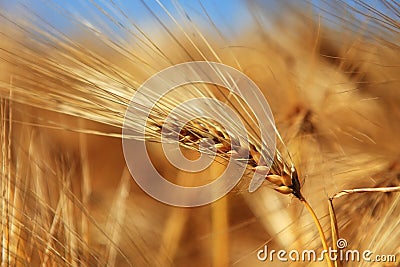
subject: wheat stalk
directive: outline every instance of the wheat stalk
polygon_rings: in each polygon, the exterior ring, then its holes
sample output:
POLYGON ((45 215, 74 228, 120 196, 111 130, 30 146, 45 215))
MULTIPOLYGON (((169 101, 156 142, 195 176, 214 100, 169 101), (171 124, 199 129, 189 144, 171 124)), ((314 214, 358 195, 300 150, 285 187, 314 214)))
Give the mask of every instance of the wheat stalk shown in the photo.
MULTIPOLYGON (((151 261, 150 246, 140 233, 127 233, 136 240, 130 256, 119 248, 124 234, 120 224, 127 220, 122 212, 129 209, 126 199, 129 189, 125 174, 111 205, 116 211, 115 216, 108 219, 104 228, 90 212, 89 199, 95 179, 90 180, 85 141, 80 138, 79 144, 81 156, 61 154, 60 158, 54 160, 54 156, 40 145, 57 134, 41 135, 42 129, 57 129, 63 132, 79 132, 81 137, 87 134, 121 138, 124 111, 128 106, 132 94, 148 76, 165 67, 175 63, 174 55, 167 55, 167 49, 161 47, 135 23, 128 24, 118 23, 116 19, 124 19, 126 15, 115 2, 110 2, 108 7, 94 6, 121 30, 134 36, 140 45, 131 50, 122 36, 112 39, 100 30, 108 28, 106 24, 95 26, 54 2, 49 3, 59 12, 63 14, 83 31, 113 52, 110 56, 102 55, 101 48, 88 46, 64 34, 47 23, 45 18, 26 7, 29 16, 24 19, 15 19, 4 11, 0 12, 1 20, 8 28, 0 30, 4 42, 1 46, 1 63, 5 70, 0 80, 0 95, 2 99, 2 207, 4 216, 2 222, 2 264, 17 262, 22 263, 39 261, 53 265, 60 263, 67 265, 113 265, 118 263, 117 253, 128 263, 146 264, 151 261), (106 240, 97 240, 107 249, 92 249, 89 228, 94 229, 106 240), (83 191, 76 190, 74 176, 79 177, 81 170, 84 178, 81 185, 83 191), (85 123, 76 123, 67 117, 57 118, 59 114, 86 119, 85 123), (112 57, 119 53, 125 60, 120 64, 112 57), (46 163, 32 161, 33 158, 53 159, 46 163), (47 110, 36 114, 27 106, 47 110), (33 180, 31 188, 26 181, 28 176, 33 180), (131 71, 128 62, 139 67, 131 71), (38 21, 40 25, 32 23, 29 19, 38 21), (57 181, 49 186, 47 180, 57 181), (30 36, 29 40, 24 40, 22 36, 30 36), (133 31, 129 26, 133 26, 139 31, 133 31), (148 54, 157 55, 157 60, 148 54), (102 123, 100 127, 92 122, 102 123), (106 260, 100 255, 107 255, 106 260)), ((323 190, 317 190, 304 194, 295 163, 287 151, 292 151, 277 131, 279 145, 272 158, 266 158, 266 153, 262 150, 258 131, 253 129, 255 121, 238 99, 215 88, 190 84, 188 96, 172 95, 163 99, 153 111, 146 127, 148 140, 159 142, 163 127, 172 133, 179 134, 180 145, 196 152, 204 139, 210 138, 215 142, 211 150, 217 152, 219 162, 223 164, 232 157, 239 162, 247 161, 248 175, 244 178, 250 191, 256 191, 265 180, 278 192, 291 195, 300 200, 311 214, 319 233, 324 249, 328 246, 321 223, 305 198, 323 190), (241 136, 232 136, 216 121, 204 119, 192 120, 181 129, 165 124, 165 117, 175 106, 187 98, 202 96, 223 99, 240 113, 248 124, 249 135, 249 145, 245 145, 241 136), (258 174, 257 179, 249 180, 252 172, 258 174), (267 160, 273 162, 269 169, 266 164, 267 160)), ((215 41, 190 20, 180 21, 160 2, 161 8, 177 27, 175 36, 162 21, 161 26, 184 52, 188 60, 204 60, 237 63, 238 69, 246 70, 252 66, 250 56, 244 56, 251 64, 242 67, 244 60, 230 48, 228 57, 216 49, 215 41), (196 42, 190 33, 196 33, 202 42, 196 42)), ((292 112, 301 124, 296 134, 311 133, 322 147, 326 143, 323 126, 315 123, 315 118, 319 116, 328 120, 330 114, 324 111, 316 112, 316 106, 306 105, 294 107, 292 112)), ((176 245, 182 236, 181 230, 173 228, 174 222, 184 226, 188 215, 181 212, 172 213, 162 240, 165 247, 157 248, 159 252, 158 263, 171 262, 171 258, 178 253, 176 245)), ((386 16, 382 17, 376 8, 372 8, 378 27, 398 27, 398 22, 386 16)), ((356 128, 349 127, 339 133, 354 139, 375 140, 366 133, 359 133, 356 128)), ((373 188, 341 191, 336 197, 349 193, 372 191, 397 191, 398 187, 393 186, 386 189, 373 188)), ((291 96, 280 97, 271 105, 291 105, 291 96)), ((214 229, 221 229, 221 225, 227 225, 223 218, 214 213, 214 229)), ((227 240, 220 242, 215 239, 214 248, 226 249, 227 240)), ((274 48, 285 55, 285 48, 292 45, 287 43, 274 48)), ((311 38, 315 57, 319 40, 311 38)), ((226 259, 215 257, 215 263, 227 264, 226 259)), ((259 11, 256 6, 252 10, 254 18, 259 18, 259 11)), ((214 212, 224 208, 224 203, 215 204, 214 212)), ((396 11, 395 2, 382 1, 396 11)), ((302 58, 308 55, 293 52, 295 56, 302 58)), ((184 18, 186 11, 176 3, 184 18)), ((310 81, 312 75, 305 76, 303 80, 310 81)), ((360 1, 356 1, 369 9, 368 5, 360 1)), ((278 61, 272 54, 271 62, 278 61)), ((263 25, 261 18, 256 25, 263 25)), ((272 68, 272 74, 280 69, 272 68)), ((289 88, 291 84, 279 84, 289 88)), ((132 127, 136 118, 131 118, 132 127)), ((328 266, 334 264, 327 259, 328 266)), ((285 60, 290 61, 291 53, 285 60)), ((160 20, 155 14, 154 20, 160 20)))

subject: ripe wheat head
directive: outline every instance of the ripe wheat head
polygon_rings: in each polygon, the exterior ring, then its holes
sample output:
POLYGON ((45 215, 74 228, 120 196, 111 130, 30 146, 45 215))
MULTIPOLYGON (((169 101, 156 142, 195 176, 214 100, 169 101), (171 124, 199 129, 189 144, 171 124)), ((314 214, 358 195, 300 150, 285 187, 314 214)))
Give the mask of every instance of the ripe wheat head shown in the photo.
MULTIPOLYGON (((399 5, 396 1, 382 0, 373 5, 366 1, 337 1, 266 3, 259 1, 244 1, 236 4, 241 10, 228 17, 224 16, 225 7, 201 1, 195 4, 157 1, 134 1, 132 7, 110 1, 82 1, 79 6, 67 6, 57 1, 46 1, 42 11, 31 2, 0 3, 0 36, 1 162, 2 266, 261 266, 267 263, 257 260, 257 251, 266 244, 273 249, 322 249, 317 230, 301 202, 305 199, 313 207, 328 240, 331 244, 328 199, 344 189, 398 187, 400 182, 399 142, 400 124, 400 79, 399 5), (165 178, 180 185, 191 186, 206 184, 223 172, 229 159, 248 160, 246 174, 231 193, 210 205, 188 209, 169 206, 155 200, 143 192, 130 176, 124 160, 121 143, 124 115, 134 92, 151 75, 170 66, 188 61, 210 61, 223 63, 241 71, 256 83, 270 104, 279 134, 275 158, 267 159, 263 153, 259 129, 243 103, 218 86, 190 84, 165 96, 152 112, 146 127, 148 136, 147 148, 154 165, 165 178), (208 169, 198 173, 183 172, 169 164, 159 144, 161 131, 168 113, 186 99, 212 97, 223 101, 242 114, 249 132, 249 146, 244 146, 239 136, 232 138, 218 121, 200 118, 189 122, 179 132, 181 150, 188 158, 197 159, 200 142, 211 136, 218 157, 208 169), (251 175, 255 172, 267 177, 252 193, 251 175), (62 26, 48 14, 56 14, 63 22, 62 26), (267 160, 272 160, 271 169, 264 167, 267 160), (215 14, 227 20, 223 25, 215 14), (136 9, 144 12, 140 17, 136 9)), ((396 255, 400 261, 399 193, 395 192, 348 194, 333 201, 339 235, 349 242, 349 248, 396 255)), ((317 264, 313 263, 272 262, 277 266, 317 264)), ((343 266, 370 266, 365 262, 342 262, 343 266)), ((167 126, 170 132, 177 131, 172 124, 167 126)))

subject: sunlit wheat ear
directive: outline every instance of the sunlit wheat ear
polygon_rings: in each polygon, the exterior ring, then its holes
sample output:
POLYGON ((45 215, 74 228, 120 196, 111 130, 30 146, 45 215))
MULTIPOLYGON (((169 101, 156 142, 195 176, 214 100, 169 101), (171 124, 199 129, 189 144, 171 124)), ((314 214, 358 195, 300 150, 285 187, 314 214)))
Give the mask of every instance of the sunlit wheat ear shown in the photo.
MULTIPOLYGON (((385 57, 379 52, 382 44, 395 48, 396 42, 378 35, 376 48, 369 49, 369 44, 354 46, 357 53, 330 54, 323 50, 319 51, 319 34, 325 30, 318 26, 299 28, 289 25, 290 30, 269 34, 260 15, 265 9, 254 6, 250 14, 256 22, 252 33, 229 45, 220 37, 215 44, 210 36, 202 33, 189 17, 174 29, 158 24, 167 34, 162 37, 144 33, 134 22, 122 23, 125 14, 119 13, 117 4, 109 3, 113 14, 103 10, 119 30, 131 34, 129 25, 139 30, 132 44, 119 36, 106 36, 106 23, 98 29, 85 17, 69 17, 89 40, 81 42, 54 29, 51 24, 29 12, 30 20, 20 19, 1 11, 2 20, 11 30, 0 30, 4 40, 1 44, 1 62, 0 97, 27 106, 32 106, 97 122, 113 127, 77 123, 73 120, 64 120, 45 112, 31 113, 29 109, 15 109, 11 117, 2 108, 2 167, 3 211, 3 263, 18 261, 24 264, 35 262, 71 265, 111 265, 126 262, 130 265, 146 265, 154 262, 153 251, 158 251, 159 263, 174 263, 184 229, 174 229, 175 226, 184 227, 192 223, 185 214, 173 210, 166 224, 162 225, 166 212, 166 208, 141 195, 140 189, 129 194, 129 177, 117 173, 121 168, 119 164, 111 164, 112 176, 97 170, 110 163, 107 157, 96 161, 84 151, 76 150, 76 134, 68 142, 56 132, 41 135, 36 133, 44 128, 56 128, 60 132, 76 132, 119 137, 124 113, 133 92, 145 79, 159 70, 172 64, 193 60, 208 60, 225 62, 242 70, 263 87, 278 118, 279 129, 288 148, 281 144, 273 159, 272 168, 266 168, 256 133, 249 146, 244 146, 239 138, 228 138, 222 127, 213 121, 201 120, 189 122, 180 133, 181 146, 195 151, 204 138, 213 138, 220 163, 232 158, 238 161, 248 160, 249 175, 243 178, 243 195, 248 196, 248 191, 256 191, 248 206, 266 205, 279 211, 267 213, 264 228, 274 235, 281 232, 275 239, 289 248, 295 240, 300 248, 307 248, 313 238, 314 228, 300 226, 298 213, 288 211, 289 207, 268 197, 277 194, 264 184, 268 184, 288 200, 293 196, 304 204, 313 216, 326 248, 320 223, 305 199, 318 208, 317 212, 327 214, 327 192, 359 187, 367 180, 373 183, 381 177, 387 181, 396 177, 390 168, 383 167, 379 176, 369 170, 380 168, 394 153, 376 153, 383 150, 380 144, 375 152, 373 143, 383 144, 384 132, 375 136, 378 105, 396 104, 398 78, 396 49, 385 51, 385 57), (96 196, 95 182, 103 179, 120 181, 118 189, 113 191, 108 184, 102 187, 103 194, 97 192, 96 211, 104 217, 88 212, 89 195, 96 196), (85 192, 82 201, 74 183, 81 176, 68 172, 80 166, 85 169, 85 192), (379 104, 365 105, 370 96, 354 94, 354 88, 366 88, 374 98, 379 90, 379 104), (13 139, 15 158, 9 152, 11 136, 19 132, 21 139, 13 139), (22 130, 6 126, 14 119, 17 125, 27 126, 22 130), (279 228, 285 221, 294 224, 292 229, 279 228), (370 71, 369 80, 362 80, 362 71, 370 71), (313 139, 308 142, 298 135, 309 134, 313 139), (365 175, 359 176, 351 172, 358 167, 365 175), (300 158, 311 166, 308 170, 306 164, 294 164, 300 158), (334 64, 328 64, 320 58, 330 58, 334 64), (357 63, 348 68, 344 65, 352 60, 357 63), (313 146, 302 150, 301 143, 313 146), (354 153, 357 148, 368 156, 354 153), (298 39, 290 37, 293 32, 299 35, 298 39), (287 157, 287 149, 296 160, 287 157), (349 113, 346 107, 352 107, 355 112, 349 113), (328 151, 329 156, 316 155, 328 151), (31 21, 45 22, 38 26, 31 21), (388 67, 386 57, 392 60, 388 67), (346 62, 337 64, 339 58, 346 62), (166 230, 161 236, 159 229, 166 230), (157 38, 167 40, 159 43, 157 38), (380 163, 375 162, 380 154, 380 163), (164 247, 159 248, 160 239, 164 247), (254 171, 257 175, 251 180, 254 171)), ((338 219, 339 233, 348 233, 368 248, 399 246, 385 228, 397 230, 398 198, 395 193, 379 194, 367 198, 362 194, 351 194, 357 201, 338 202, 346 197, 337 199, 336 211, 338 219), (384 233, 379 242, 364 244, 363 230, 371 228, 371 222, 384 233), (356 215, 361 207, 366 215, 363 226, 345 222, 351 213, 356 215), (379 214, 381 203, 388 207, 379 214), (395 241, 385 244, 386 239, 395 241)), ((151 140, 159 136, 164 114, 185 97, 176 99, 171 97, 157 109, 148 127, 151 140)), ((396 26, 395 21, 376 13, 379 27, 396 26)), ((226 213, 214 215, 213 229, 218 229, 218 223, 226 221, 226 213)), ((328 43, 345 39, 339 30, 339 36, 327 31, 328 43)), ((207 227, 207 215, 198 220, 198 228, 207 227)), ((94 146, 102 147, 110 140, 100 139, 94 146)), ((222 35, 212 22, 208 30, 222 35)), ((266 210, 257 206, 254 213, 263 214, 266 210)), ((214 262, 226 264, 227 260, 216 257, 214 262)), ((213 247, 225 247, 224 242, 215 242, 213 247)), ((385 146, 397 150, 392 142, 387 142, 385 146)), ((192 254, 185 263, 194 264, 192 254)), ((210 95, 207 91, 201 95, 193 93, 193 97, 210 95)), ((398 139, 393 126, 393 139, 398 139)), ((94 136, 86 135, 89 140, 96 140, 94 136)), ((161 19, 153 14, 152 21, 161 19)), ((59 6, 58 11, 69 11, 59 6)), ((396 4, 393 0, 381 2, 396 4)), ((224 209, 220 202, 217 209, 224 209)), ((97 154, 111 153, 107 150, 97 154)), ((261 218, 253 220, 260 224, 261 218)), ((300 24, 301 19, 291 24, 300 24)), ((378 239, 375 233, 371 240, 378 239)), ((185 242, 180 250, 185 251, 185 242)))

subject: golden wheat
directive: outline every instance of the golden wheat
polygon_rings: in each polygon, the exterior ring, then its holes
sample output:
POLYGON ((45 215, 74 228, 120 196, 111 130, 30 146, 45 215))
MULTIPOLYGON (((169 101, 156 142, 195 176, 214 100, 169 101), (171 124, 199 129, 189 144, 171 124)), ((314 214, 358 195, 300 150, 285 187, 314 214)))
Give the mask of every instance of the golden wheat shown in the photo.
MULTIPOLYGON (((2 265, 57 266, 188 266, 254 266, 268 264, 257 259, 257 251, 266 244, 273 249, 323 249, 317 237, 319 231, 325 248, 338 238, 335 233, 349 241, 349 249, 369 250, 377 254, 394 254, 400 261, 399 200, 398 188, 399 182, 399 87, 398 3, 382 0, 377 8, 364 1, 353 1, 354 6, 340 0, 335 6, 328 0, 316 18, 300 4, 290 5, 274 20, 267 4, 251 1, 243 5, 243 16, 250 15, 247 25, 231 24, 240 29, 240 36, 231 39, 216 25, 204 4, 200 2, 201 16, 190 16, 190 7, 174 2, 174 14, 159 1, 157 5, 164 17, 158 14, 144 1, 140 3, 158 28, 148 30, 113 2, 87 2, 93 13, 80 15, 54 1, 48 2, 45 7, 65 17, 77 30, 74 34, 64 32, 32 7, 21 5, 20 18, 8 13, 6 7, 1 11, 0 78, 1 115, 2 265), (147 129, 149 140, 148 147, 153 163, 163 176, 176 183, 191 186, 207 182, 220 174, 231 157, 248 161, 248 172, 234 192, 208 206, 190 209, 177 208, 162 204, 144 194, 131 178, 124 161, 120 140, 125 111, 135 90, 151 75, 171 65, 194 60, 216 61, 235 67, 250 77, 262 90, 271 106, 281 136, 270 171, 265 168, 259 133, 247 108, 223 89, 209 85, 188 85, 183 95, 179 90, 164 97, 153 111, 147 129), (219 157, 208 170, 195 174, 179 171, 167 162, 158 143, 165 117, 182 101, 205 96, 223 100, 244 116, 250 135, 248 148, 240 142, 240 137, 232 138, 218 122, 202 119, 190 121, 178 133, 186 155, 196 159, 201 140, 211 137, 219 157), (270 183, 249 194, 250 176, 255 170, 270 183), (271 186, 278 192, 292 194, 301 201, 291 201, 290 197, 273 193, 271 186), (313 218, 307 216, 302 204, 314 214, 313 218), (352 194, 360 191, 381 191, 367 194, 352 194)), ((334 262, 348 266, 369 264, 365 262, 334 262)), ((276 266, 289 264, 275 261, 276 266)), ((293 263, 301 266, 313 263, 293 263)))

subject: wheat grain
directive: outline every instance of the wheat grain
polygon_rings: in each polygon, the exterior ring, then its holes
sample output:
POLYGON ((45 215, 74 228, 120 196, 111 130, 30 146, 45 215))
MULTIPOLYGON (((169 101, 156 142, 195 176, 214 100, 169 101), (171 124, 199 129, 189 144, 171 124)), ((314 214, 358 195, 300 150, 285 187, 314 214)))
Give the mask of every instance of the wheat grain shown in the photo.
MULTIPOLYGON (((286 198, 274 197, 267 187, 258 188, 266 180, 279 192, 293 195, 309 207, 307 200, 315 207, 316 214, 327 214, 325 200, 335 192, 362 187, 396 187, 396 169, 386 168, 387 162, 397 161, 398 118, 391 110, 398 108, 398 56, 397 39, 392 35, 398 30, 398 21, 361 1, 354 1, 368 10, 354 9, 372 18, 373 27, 363 31, 341 29, 338 36, 356 35, 336 41, 337 33, 309 20, 310 16, 294 15, 288 31, 275 25, 276 29, 266 30, 263 3, 249 3, 253 23, 232 46, 202 5, 210 26, 208 30, 188 17, 186 9, 175 2, 179 14, 172 14, 163 3, 158 3, 177 28, 173 29, 143 2, 164 31, 166 44, 131 20, 117 4, 108 1, 106 8, 94 2, 92 8, 101 12, 117 28, 135 39, 132 45, 126 37, 106 35, 109 25, 95 22, 106 19, 95 13, 90 21, 51 1, 46 4, 64 15, 84 33, 91 44, 57 29, 46 18, 25 5, 25 18, 15 18, 4 10, 0 12, 2 27, 0 90, 2 131, 2 263, 12 265, 45 264, 52 265, 173 265, 181 259, 190 259, 188 233, 173 228, 174 222, 184 227, 196 223, 194 233, 207 230, 206 212, 198 211, 199 219, 190 219, 188 214, 173 210, 165 227, 161 222, 170 209, 146 199, 132 183, 130 193, 126 173, 122 174, 121 154, 114 153, 120 145, 109 145, 111 157, 95 147, 114 143, 108 137, 121 137, 123 115, 132 94, 149 75, 170 65, 189 60, 207 60, 227 63, 243 71, 262 86, 276 115, 277 126, 282 133, 274 159, 267 158, 261 148, 259 133, 254 126, 254 119, 236 98, 220 89, 209 86, 189 85, 187 96, 176 93, 165 97, 154 110, 146 128, 149 141, 159 141, 162 126, 171 127, 170 132, 179 134, 182 146, 196 152, 202 140, 211 137, 222 167, 232 157, 241 162, 247 159, 249 172, 240 187, 256 191, 252 194, 244 193, 238 208, 229 214, 239 220, 249 205, 257 217, 255 221, 264 234, 261 241, 256 237, 243 250, 258 246, 270 238, 279 246, 321 247, 313 242, 316 232, 306 217, 300 216, 298 204, 285 205, 286 198), (179 131, 171 125, 165 125, 165 116, 178 104, 188 98, 204 96, 224 100, 245 117, 250 135, 250 145, 244 145, 240 136, 232 138, 218 121, 204 119, 190 121, 179 131), (107 171, 104 161, 116 157, 107 171), (178 250, 179 241, 188 245, 186 249, 178 250), (158 259, 154 260, 151 251, 159 251, 158 259), (299 37, 292 36, 296 29, 303 34, 299 37), (361 35, 375 38, 375 42, 370 42, 361 35), (392 134, 391 138, 382 138, 383 133, 392 134), (271 168, 266 167, 267 160, 272 160, 271 168), (378 34, 374 27, 386 30, 378 34), (258 179, 249 179, 253 171, 258 179), (118 187, 120 181, 119 191, 105 190, 118 187), (299 181, 308 173, 304 183, 299 181)), ((362 197, 351 203, 344 203, 340 197, 335 210, 341 234, 348 234, 360 248, 395 250, 399 196, 392 193, 366 199, 362 197), (359 227, 349 219, 360 208, 368 217, 359 227), (376 233, 367 238, 361 236, 371 225, 375 225, 376 233), (383 216, 378 225, 376 212, 383 216)), ((213 245, 209 246, 203 234, 192 242, 197 243, 194 252, 212 246, 216 255, 227 255, 227 246, 236 241, 233 237, 220 242, 216 238, 226 226, 226 213, 216 214, 221 209, 226 210, 222 201, 213 208, 213 245)), ((235 258, 230 252, 232 260, 211 256, 216 264, 247 263, 240 260, 247 251, 235 258)), ((354 26, 365 22, 365 18, 351 18, 345 15, 333 21, 350 23, 354 26)), ((162 165, 161 171, 180 178, 186 175, 162 165)), ((396 1, 381 1, 392 10, 397 11, 396 1)), ((251 230, 244 231, 240 238, 250 240, 251 230)), ((319 216, 322 225, 318 229, 321 234, 326 227, 323 216, 319 216)), ((199 265, 211 263, 199 256, 199 265)), ((157 147, 153 147, 155 158, 159 159, 157 147)), ((346 2, 336 8, 346 8, 346 2)), ((189 261, 180 260, 183 266, 189 261)), ((225 230, 231 234, 234 228, 225 230)))

